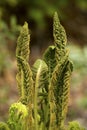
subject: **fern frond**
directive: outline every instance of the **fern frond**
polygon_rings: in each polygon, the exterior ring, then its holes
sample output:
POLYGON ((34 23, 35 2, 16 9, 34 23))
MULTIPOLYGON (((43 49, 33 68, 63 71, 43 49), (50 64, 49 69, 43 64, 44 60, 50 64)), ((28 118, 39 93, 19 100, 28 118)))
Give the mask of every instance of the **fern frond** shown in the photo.
POLYGON ((30 40, 30 36, 28 28, 28 25, 26 21, 21 29, 21 31, 17 41, 16 55, 17 56, 21 56, 28 61, 29 59, 30 50, 29 49, 30 40))
POLYGON ((46 63, 48 67, 49 74, 49 78, 51 78, 52 74, 53 71, 56 65, 55 54, 55 46, 49 46, 45 52, 43 56, 43 59, 46 63))
MULTIPOLYGON (((30 36, 28 28, 28 24, 25 22, 24 26, 22 28, 19 36, 17 41, 16 56, 20 56, 23 57, 28 63, 30 51, 29 49, 30 37, 30 36)), ((16 77, 17 81, 17 85, 19 90, 20 97, 22 93, 21 86, 23 86, 22 78, 23 79, 21 68, 19 64, 20 63, 17 63, 18 69, 18 73, 16 77)))
POLYGON ((64 68, 64 64, 62 63, 66 63, 66 62, 68 58, 68 53, 64 58, 62 62, 61 60, 61 63, 56 65, 56 66, 52 74, 52 77, 50 81, 49 88, 49 95, 50 109, 50 130, 52 129, 56 129, 58 127, 57 123, 57 119, 56 115, 57 107, 56 99, 58 95, 58 93, 55 95, 56 90, 57 92, 57 86, 58 88, 57 84, 58 85, 57 81, 62 82, 60 79, 58 81, 58 77, 59 79, 62 73, 62 69, 64 68), (61 69, 60 67, 61 65, 61 69))
POLYGON ((66 47, 67 39, 65 30, 61 24, 60 23, 57 12, 56 11, 54 15, 53 26, 53 32, 54 42, 56 49, 55 56, 57 63, 61 60, 62 60, 62 59, 66 52, 65 47, 66 47))
POLYGON ((48 72, 48 68, 46 64, 43 60, 38 59, 34 64, 32 68, 33 76, 33 78, 35 90, 34 94, 35 94, 34 100, 35 98, 34 103, 34 107, 35 121, 36 130, 40 129, 38 127, 38 123, 39 123, 37 119, 37 115, 40 114, 40 118, 42 122, 44 120, 43 113, 40 112, 42 111, 43 112, 40 107, 44 105, 43 104, 44 99, 47 99, 47 93, 48 87, 47 89, 48 85, 48 78, 47 74, 48 72), (39 104, 39 108, 38 106, 39 104))
POLYGON ((17 56, 17 62, 20 64, 18 64, 20 67, 22 71, 23 75, 23 80, 22 78, 23 82, 22 94, 22 98, 25 100, 25 104, 29 104, 28 103, 33 101, 31 101, 32 99, 33 85, 32 72, 29 65, 26 61, 27 60, 23 60, 25 59, 20 56, 17 56))
POLYGON ((28 130, 27 127, 26 123, 28 114, 28 110, 26 106, 20 102, 18 103, 16 103, 12 104, 9 110, 9 117, 8 124, 11 130, 24 130, 24 129, 28 130))
POLYGON ((12 130, 7 126, 9 125, 3 122, 0 122, 0 130, 12 130))
POLYGON ((32 109, 33 103, 33 85, 32 72, 29 65, 26 61, 27 60, 23 60, 25 59, 20 56, 17 56, 17 60, 21 68, 23 75, 23 84, 22 88, 23 86, 22 91, 22 96, 20 100, 23 104, 27 105, 28 109, 28 117, 29 115, 28 119, 29 123, 29 127, 32 128, 33 126, 33 121, 32 116, 33 118, 32 113, 32 111, 33 107, 32 109))
POLYGON ((81 126, 77 121, 71 121, 73 122, 69 122, 68 130, 87 130, 81 126))
POLYGON ((56 117, 54 121, 54 123, 56 119, 56 123, 58 128, 62 128, 64 124, 64 121, 66 116, 68 104, 69 95, 70 81, 70 77, 72 69, 72 63, 66 58, 67 59, 63 60, 61 64, 57 65, 53 73, 50 88, 50 97, 51 95, 50 107, 52 107, 51 110, 52 112, 49 113, 54 113, 54 112, 56 113, 56 117), (51 104, 51 103, 53 104, 54 102, 54 109, 51 104))
POLYGON ((57 13, 55 13, 54 16, 53 28, 53 32, 55 48, 55 52, 56 66, 54 69, 53 74, 52 72, 52 76, 49 86, 49 95, 50 109, 50 130, 51 130, 51 128, 53 129, 57 129, 59 130, 64 129, 64 121, 66 116, 68 104, 69 95, 70 81, 70 76, 73 69, 73 67, 71 61, 69 59, 69 52, 67 48, 66 50, 66 46, 67 40, 66 33, 62 25, 61 25, 59 20, 58 17, 57 13))

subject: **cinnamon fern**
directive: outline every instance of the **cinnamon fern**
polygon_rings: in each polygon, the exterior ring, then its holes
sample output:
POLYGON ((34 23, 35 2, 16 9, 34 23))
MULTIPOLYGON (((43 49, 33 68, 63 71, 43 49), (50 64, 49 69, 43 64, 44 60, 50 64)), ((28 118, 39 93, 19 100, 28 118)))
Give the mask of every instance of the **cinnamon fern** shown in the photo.
POLYGON ((61 24, 60 23, 57 13, 55 11, 53 22, 53 29, 54 45, 48 47, 46 51, 44 52, 43 57, 42 59, 37 59, 33 65, 31 67, 29 64, 30 47, 29 49, 30 41, 30 35, 27 22, 25 22, 20 32, 20 34, 17 41, 16 56, 18 72, 16 77, 19 94, 19 100, 15 103, 12 104, 9 110, 9 117, 7 123, 0 122, 0 130, 74 130, 73 127, 77 130, 83 130, 82 127, 78 126, 78 124, 72 122, 67 126, 65 125, 65 121, 68 108, 68 102, 70 94, 70 80, 71 74, 73 70, 73 65, 70 59, 69 58, 69 52, 66 46, 67 44, 67 39, 65 30, 61 24))

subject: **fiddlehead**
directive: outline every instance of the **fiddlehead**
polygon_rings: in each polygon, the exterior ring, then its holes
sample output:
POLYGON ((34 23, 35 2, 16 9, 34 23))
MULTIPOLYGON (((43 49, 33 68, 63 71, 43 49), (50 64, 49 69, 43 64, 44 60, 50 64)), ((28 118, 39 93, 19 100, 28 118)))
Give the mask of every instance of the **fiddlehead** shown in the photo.
POLYGON ((18 103, 16 103, 12 104, 9 110, 9 117, 8 124, 11 129, 12 130, 24 130, 24 129, 28 130, 27 127, 26 123, 28 115, 28 111, 27 107, 20 102, 18 103))

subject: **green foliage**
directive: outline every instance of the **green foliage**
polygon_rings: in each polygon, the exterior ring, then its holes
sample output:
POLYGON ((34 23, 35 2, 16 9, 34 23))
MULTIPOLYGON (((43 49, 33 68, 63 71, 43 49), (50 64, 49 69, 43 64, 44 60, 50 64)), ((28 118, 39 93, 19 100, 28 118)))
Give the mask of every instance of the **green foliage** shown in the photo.
POLYGON ((72 62, 70 61, 69 56, 68 50, 66 48, 67 41, 66 34, 64 29, 60 23, 57 13, 55 13, 54 16, 53 26, 54 46, 50 46, 45 52, 43 56, 43 60, 39 59, 35 62, 33 66, 31 68, 28 62, 30 51, 29 46, 30 40, 30 36, 28 28, 28 24, 25 22, 24 26, 22 28, 17 42, 16 57, 17 61, 18 71, 16 78, 17 78, 17 83, 20 96, 19 101, 16 103, 12 104, 9 110, 9 115, 8 124, 10 128, 10 129, 19 130, 49 130, 66 130, 64 121, 65 121, 66 116, 68 107, 68 103, 70 88, 70 79, 73 68, 72 62))
POLYGON ((55 11, 56 10, 57 10, 61 17, 68 17, 67 14, 66 12, 65 14, 66 8, 68 11, 68 9, 73 6, 71 5, 74 4, 75 6, 75 8, 86 11, 87 9, 87 1, 85 0, 76 0, 72 2, 68 0, 53 0, 55 1, 43 0, 42 1, 40 0, 37 1, 33 0, 34 1, 26 0, 27 1, 21 0, 3 0, 3 1, 1 0, 0 3, 0 17, 4 17, 4 20, 9 21, 9 18, 14 14, 16 15, 18 20, 23 22, 26 16, 29 19, 27 20, 31 19, 35 22, 37 26, 42 28, 45 27, 46 23, 46 20, 45 22, 44 17, 50 17, 50 19, 55 11), (23 15, 21 15, 21 11, 20 10, 24 11, 23 12, 23 15), (7 15, 5 16, 4 14, 6 13, 7 15))
POLYGON ((10 130, 10 129, 6 123, 0 122, 0 130, 10 130))
POLYGON ((16 38, 18 33, 19 33, 20 29, 20 27, 21 26, 17 25, 17 20, 15 16, 11 16, 9 24, 10 24, 10 27, 7 27, 9 26, 5 23, 7 22, 4 22, 0 17, 0 44, 3 42, 6 46, 7 43, 7 39, 10 40, 15 41, 16 38))
POLYGON ((11 60, 10 62, 11 56, 9 55, 8 46, 11 50, 11 53, 14 53, 12 52, 14 47, 13 48, 14 44, 13 43, 15 42, 18 32, 19 34, 20 27, 21 26, 17 25, 16 17, 12 16, 10 20, 10 27, 7 27, 9 26, 5 23, 7 22, 4 22, 1 18, 0 21, 0 72, 1 72, 5 71, 3 70, 10 67, 11 65, 11 60))
POLYGON ((85 0, 76 0, 76 4, 80 9, 85 11, 86 9, 87 11, 87 1, 85 0))
POLYGON ((9 112, 9 118, 8 123, 9 127, 13 130, 26 130, 24 129, 28 130, 25 128, 27 128, 26 125, 26 123, 28 115, 28 111, 25 105, 24 105, 20 102, 16 103, 15 103, 11 105, 9 112))
POLYGON ((86 130, 82 127, 81 126, 77 121, 76 121, 72 121, 74 122, 69 122, 68 130, 86 130))

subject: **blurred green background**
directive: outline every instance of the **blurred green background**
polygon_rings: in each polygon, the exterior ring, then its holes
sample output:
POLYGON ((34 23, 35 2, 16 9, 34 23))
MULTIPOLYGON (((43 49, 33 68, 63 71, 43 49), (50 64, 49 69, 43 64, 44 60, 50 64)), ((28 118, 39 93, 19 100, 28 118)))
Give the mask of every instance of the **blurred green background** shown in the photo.
POLYGON ((18 97, 17 86, 15 77, 17 72, 16 60, 15 57, 16 41, 20 31, 21 27, 24 23, 26 20, 29 24, 29 26, 31 37, 31 55, 30 64, 32 65, 37 58, 41 58, 41 56, 44 51, 47 47, 49 45, 53 44, 53 15, 55 11, 57 11, 62 25, 63 25, 66 31, 68 40, 68 45, 70 49, 70 57, 72 60, 74 64, 74 69, 71 80, 71 94, 69 104, 69 111, 67 115, 67 120, 71 121, 72 120, 78 120, 83 126, 87 127, 87 73, 87 0, 0 0, 0 121, 6 120, 8 115, 8 109, 11 103, 17 101, 18 97))

